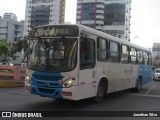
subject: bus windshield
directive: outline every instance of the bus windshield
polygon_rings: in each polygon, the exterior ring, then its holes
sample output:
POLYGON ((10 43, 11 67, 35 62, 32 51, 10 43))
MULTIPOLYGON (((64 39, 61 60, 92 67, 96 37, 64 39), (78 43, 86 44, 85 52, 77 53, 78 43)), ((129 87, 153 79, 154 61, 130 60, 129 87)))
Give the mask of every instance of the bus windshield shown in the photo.
POLYGON ((45 39, 41 38, 35 38, 30 40, 30 53, 28 65, 28 68, 32 70, 43 72, 63 72, 72 70, 76 67, 77 61, 77 38, 49 38, 45 39))

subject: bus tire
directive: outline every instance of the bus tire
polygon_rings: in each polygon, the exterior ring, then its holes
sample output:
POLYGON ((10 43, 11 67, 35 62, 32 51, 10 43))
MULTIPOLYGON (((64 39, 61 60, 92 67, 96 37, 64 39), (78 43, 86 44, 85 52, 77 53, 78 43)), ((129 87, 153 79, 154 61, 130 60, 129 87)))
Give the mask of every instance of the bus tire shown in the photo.
POLYGON ((99 103, 103 101, 105 96, 105 94, 103 82, 100 82, 97 89, 97 93, 95 97, 94 96, 94 101, 95 103, 99 103))
POLYGON ((140 92, 142 88, 142 78, 139 78, 137 85, 135 88, 135 92, 140 92))

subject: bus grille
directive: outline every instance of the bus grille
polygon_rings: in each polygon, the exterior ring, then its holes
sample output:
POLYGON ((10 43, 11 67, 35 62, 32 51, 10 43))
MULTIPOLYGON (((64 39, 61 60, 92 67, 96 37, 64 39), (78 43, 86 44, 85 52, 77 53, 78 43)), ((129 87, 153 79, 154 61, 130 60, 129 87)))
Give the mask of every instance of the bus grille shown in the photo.
MULTIPOLYGON (((48 87, 60 87, 60 84, 58 83, 48 83, 48 87)), ((39 85, 42 86, 46 86, 46 83, 44 82, 35 82, 39 85)))
POLYGON ((42 93, 47 93, 52 94, 56 91, 54 89, 50 89, 38 88, 38 90, 42 93))
POLYGON ((39 75, 33 74, 33 78, 34 77, 37 79, 42 80, 53 81, 57 81, 63 79, 63 76, 51 76, 43 75, 39 75))

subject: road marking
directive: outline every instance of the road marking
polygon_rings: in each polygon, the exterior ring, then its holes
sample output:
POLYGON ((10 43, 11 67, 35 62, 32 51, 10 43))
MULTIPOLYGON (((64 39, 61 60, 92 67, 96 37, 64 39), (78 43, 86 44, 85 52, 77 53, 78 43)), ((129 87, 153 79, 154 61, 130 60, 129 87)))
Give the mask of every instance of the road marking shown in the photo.
POLYGON ((131 95, 140 96, 149 97, 153 97, 160 98, 160 96, 156 95, 150 95, 138 94, 128 94, 131 95))
POLYGON ((149 95, 148 94, 154 87, 156 87, 157 84, 153 85, 145 94, 145 95, 149 95))
POLYGON ((153 97, 160 98, 160 95, 151 95, 140 93, 124 93, 128 95, 136 96, 149 97, 153 97))
POLYGON ((140 96, 149 97, 155 97, 160 98, 160 95, 149 95, 149 94, 153 88, 154 88, 159 84, 157 83, 155 84, 150 88, 149 87, 149 91, 148 89, 147 92, 143 94, 141 93, 134 93, 129 95, 132 95, 140 96))

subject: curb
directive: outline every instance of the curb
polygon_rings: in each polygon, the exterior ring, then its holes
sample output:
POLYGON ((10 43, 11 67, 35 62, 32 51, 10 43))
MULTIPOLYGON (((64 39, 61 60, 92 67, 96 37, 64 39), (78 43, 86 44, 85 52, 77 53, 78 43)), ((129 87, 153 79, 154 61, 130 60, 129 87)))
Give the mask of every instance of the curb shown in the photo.
POLYGON ((19 87, 24 87, 24 81, 20 81, 6 80, 0 80, 0 88, 6 88, 19 87))

